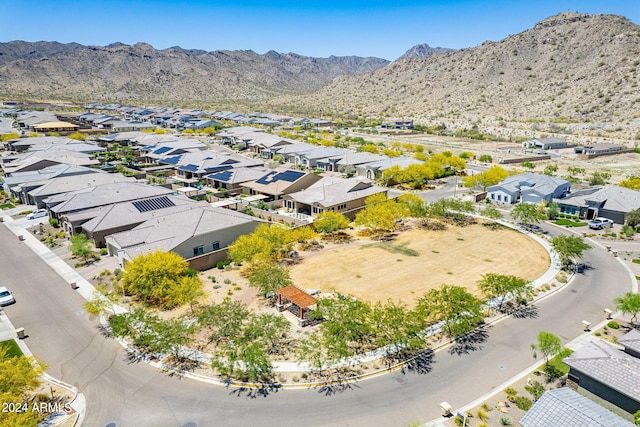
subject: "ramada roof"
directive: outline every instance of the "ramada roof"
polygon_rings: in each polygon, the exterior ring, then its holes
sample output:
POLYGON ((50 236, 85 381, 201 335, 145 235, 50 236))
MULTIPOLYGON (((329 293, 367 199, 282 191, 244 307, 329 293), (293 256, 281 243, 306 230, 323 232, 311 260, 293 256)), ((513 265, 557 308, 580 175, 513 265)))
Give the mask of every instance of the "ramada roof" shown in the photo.
POLYGON ((277 293, 299 307, 305 309, 310 307, 316 304, 316 299, 312 296, 303 291, 295 286, 288 286, 280 289, 277 293))

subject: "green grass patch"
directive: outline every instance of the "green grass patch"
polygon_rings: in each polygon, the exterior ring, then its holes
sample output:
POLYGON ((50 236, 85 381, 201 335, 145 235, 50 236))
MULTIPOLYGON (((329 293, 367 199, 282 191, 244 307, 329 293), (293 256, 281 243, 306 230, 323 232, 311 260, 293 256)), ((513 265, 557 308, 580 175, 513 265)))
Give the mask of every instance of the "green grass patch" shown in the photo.
POLYGON ((408 256, 418 257, 421 254, 419 252, 409 248, 406 246, 411 242, 406 242, 398 245, 394 245, 390 242, 386 241, 370 244, 360 246, 363 247, 375 247, 383 249, 393 253, 399 253, 408 256))
POLYGON ((563 226, 568 227, 579 227, 589 225, 585 222, 574 221, 569 219, 564 218, 560 218, 555 221, 554 224, 563 226))
POLYGON ((633 259, 632 262, 638 264, 640 264, 640 259, 633 259))
POLYGON ((9 340, 0 342, 0 347, 1 347, 7 350, 7 356, 10 357, 18 357, 23 356, 23 353, 18 345, 14 339, 9 340))
MULTIPOLYGON (((548 373, 550 377, 558 378, 568 373, 570 368, 569 366, 562 362, 562 360, 572 354, 574 351, 568 348, 563 348, 563 350, 556 356, 549 360, 548 369, 547 373, 548 373)), ((542 369, 546 371, 547 369, 543 363, 542 369)))
POLYGON ((6 203, 4 204, 0 204, 0 209, 10 209, 16 207, 12 204, 10 203, 6 203))

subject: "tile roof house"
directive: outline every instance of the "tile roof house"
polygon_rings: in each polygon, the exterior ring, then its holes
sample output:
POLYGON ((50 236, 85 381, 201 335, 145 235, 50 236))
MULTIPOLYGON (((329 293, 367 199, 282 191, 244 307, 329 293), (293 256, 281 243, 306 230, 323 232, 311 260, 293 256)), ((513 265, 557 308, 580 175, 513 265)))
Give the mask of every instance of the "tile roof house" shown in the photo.
POLYGON ((17 172, 8 177, 4 177, 3 188, 21 201, 22 203, 29 204, 28 192, 46 184, 50 180, 60 177, 96 174, 107 174, 107 172, 97 169, 80 166, 61 164, 57 164, 42 169, 33 171, 17 172))
MULTIPOLYGON (((106 183, 87 185, 85 177, 85 183, 83 187, 72 190, 74 191, 60 192, 50 196, 43 201, 52 213, 53 217, 63 221, 61 217, 68 214, 102 206, 110 205, 121 202, 164 195, 173 194, 173 190, 159 186, 155 186, 136 182, 134 179, 128 179, 121 181, 114 181, 106 183)), ((108 174, 109 178, 117 174, 108 174)))
POLYGON ((168 194, 101 206, 64 215, 65 221, 73 229, 77 232, 81 232, 94 241, 97 247, 106 247, 105 236, 129 230, 150 219, 182 211, 188 206, 203 205, 208 205, 207 202, 194 200, 182 195, 174 195, 168 194))
POLYGON ((400 157, 390 158, 384 158, 380 160, 355 165, 356 175, 365 178, 372 179, 380 178, 383 171, 396 165, 401 168, 405 168, 410 165, 415 164, 421 164, 425 162, 409 157, 401 156, 400 157))
POLYGON ((204 179, 208 174, 239 167, 246 167, 263 166, 263 161, 251 159, 232 153, 226 152, 219 152, 211 150, 201 150, 203 151, 188 152, 172 156, 164 157, 158 161, 159 164, 172 165, 176 171, 176 178, 187 183, 197 182, 204 179))
POLYGON ((568 385, 580 392, 586 391, 589 395, 597 398, 598 402, 604 406, 614 408, 632 414, 640 409, 640 360, 604 341, 590 342, 563 360, 570 368, 568 376, 568 385))
POLYGON ((508 177, 496 185, 491 186, 487 188, 487 198, 493 201, 504 203, 513 204, 519 201, 526 203, 539 203, 543 201, 550 203, 555 198, 561 198, 569 193, 571 185, 570 181, 541 174, 527 173, 508 177))
POLYGON ((232 210, 197 204, 185 206, 183 210, 155 218, 150 219, 130 230, 110 235, 105 238, 110 255, 117 256, 120 264, 124 265, 139 255, 149 253, 157 250, 174 252, 189 260, 192 268, 205 269, 215 265, 215 259, 226 259, 226 248, 240 236, 251 233, 262 222, 255 218, 232 210))
POLYGON ((325 177, 304 190, 289 194, 283 196, 283 207, 298 213, 314 216, 326 211, 334 211, 342 213, 353 219, 356 213, 365 206, 365 199, 372 195, 382 193, 386 195, 388 189, 376 186, 369 180, 352 178, 348 179, 332 177, 325 177))
POLYGON ((636 329, 632 329, 616 342, 625 348, 625 352, 634 357, 640 358, 640 330, 636 329))
POLYGON ((552 426, 573 427, 634 427, 633 423, 608 410, 569 388, 564 387, 546 391, 543 395, 525 414, 520 420, 520 424, 524 427, 548 427, 552 426))
POLYGON ((242 189, 241 185, 244 183, 257 180, 268 174, 272 170, 262 167, 240 167, 238 168, 230 169, 214 173, 206 176, 206 181, 208 186, 219 189, 224 189, 229 195, 236 195, 241 193, 242 189))
POLYGON ((119 173, 108 174, 95 174, 66 176, 54 178, 47 181, 42 185, 28 192, 28 197, 31 204, 35 204, 40 208, 45 207, 49 208, 59 200, 70 196, 69 194, 79 191, 91 191, 96 188, 105 185, 117 185, 121 183, 135 183, 135 178, 125 176, 119 173))
POLYGON ((592 187, 587 189, 574 192, 562 199, 556 200, 560 212, 577 215, 581 218, 590 219, 597 217, 606 217, 618 224, 624 224, 624 215, 628 212, 640 208, 640 191, 630 189, 613 185, 608 185, 604 186, 592 187))
POLYGON ((334 165, 347 154, 348 150, 332 147, 317 147, 310 150, 302 152, 296 155, 293 162, 296 165, 308 168, 316 168, 331 171, 335 170, 334 165))
POLYGON ((244 194, 256 195, 260 194, 268 197, 267 201, 280 200, 284 195, 300 191, 307 188, 322 178, 318 175, 290 169, 276 169, 268 173, 264 176, 254 181, 247 182, 242 184, 242 190, 244 194))
POLYGON ((15 172, 32 171, 59 164, 65 164, 83 166, 99 165, 101 163, 88 154, 64 149, 64 147, 56 150, 35 151, 3 157, 1 160, 2 169, 5 175, 8 176, 15 172))

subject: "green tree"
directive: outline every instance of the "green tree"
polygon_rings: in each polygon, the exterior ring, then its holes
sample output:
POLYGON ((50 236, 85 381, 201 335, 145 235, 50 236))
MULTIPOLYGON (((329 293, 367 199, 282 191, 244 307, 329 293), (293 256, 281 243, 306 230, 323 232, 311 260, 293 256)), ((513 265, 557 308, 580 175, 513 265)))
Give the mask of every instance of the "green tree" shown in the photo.
POLYGON ((495 220, 500 219, 504 218, 503 217, 502 213, 493 205, 487 205, 482 211, 482 215, 487 218, 495 220))
POLYGON ((445 332, 450 336, 455 337, 463 335, 473 330, 483 320, 482 311, 482 302, 463 287, 454 285, 443 284, 440 288, 430 290, 418 299, 417 308, 418 312, 434 321, 443 321, 445 332))
POLYGON ((393 358, 404 360, 408 357, 412 356, 416 350, 424 349, 425 341, 421 333, 427 325, 425 320, 415 312, 409 309, 407 305, 402 302, 395 302, 388 300, 385 304, 378 302, 372 306, 370 317, 370 321, 374 335, 373 341, 377 347, 393 346, 393 358))
POLYGON ((530 393, 534 400, 535 401, 536 401, 544 394, 546 390, 543 384, 538 381, 532 381, 531 383, 525 386, 525 390, 530 393))
POLYGON ((557 164, 548 164, 544 169, 543 173, 546 175, 550 176, 554 176, 558 170, 558 168, 557 164))
POLYGON ((73 256, 81 258, 85 263, 92 252, 93 243, 89 240, 85 234, 81 233, 72 236, 70 240, 71 241, 70 250, 73 256))
POLYGON ((540 331, 537 336, 537 343, 531 344, 531 348, 533 351, 533 355, 534 359, 537 359, 538 353, 542 354, 545 360, 545 369, 548 373, 549 367, 549 359, 559 353, 562 349, 562 344, 559 337, 550 332, 544 331, 540 331))
POLYGON ((633 176, 626 179, 618 183, 619 186, 635 190, 640 190, 640 177, 633 176))
POLYGON ((473 188, 477 186, 481 187, 483 191, 487 189, 487 187, 497 184, 509 176, 509 172, 500 166, 496 165, 485 171, 477 174, 463 177, 462 180, 465 186, 469 188, 473 188))
POLYGON ((622 296, 615 298, 616 307, 626 315, 631 315, 631 323, 636 324, 637 320, 637 316, 640 311, 640 294, 635 293, 631 292, 628 292, 622 296))
POLYGON ((511 217, 518 222, 526 226, 539 222, 547 218, 547 215, 543 207, 540 205, 528 203, 520 202, 512 209, 511 213, 511 217))
POLYGON ((536 165, 533 162, 529 161, 525 161, 520 164, 520 165, 525 168, 532 170, 535 169, 536 165))
POLYGON ((625 219, 625 224, 632 227, 637 228, 640 224, 640 208, 626 212, 624 217, 625 219))
POLYGON ((39 421, 42 421, 43 417, 38 411, 31 411, 32 405, 34 404, 32 395, 40 384, 40 377, 44 372, 46 366, 41 363, 37 363, 33 358, 24 356, 9 356, 7 348, 0 345, 0 402, 13 404, 26 405, 27 411, 0 411, 0 425, 5 426, 30 427, 37 425, 39 421))
POLYGON ((263 296, 268 296, 273 300, 278 290, 293 283, 288 270, 275 262, 263 261, 264 262, 254 263, 250 269, 249 282, 250 286, 258 289, 263 296))
POLYGON ((482 278, 478 283, 478 288, 483 295, 490 299, 497 299, 499 304, 497 309, 501 310, 505 300, 511 297, 516 299, 525 300, 531 296, 533 292, 533 287, 529 282, 522 278, 516 276, 493 273, 482 274, 482 278))
POLYGON ((190 303, 201 294, 202 283, 198 276, 190 277, 188 265, 185 259, 172 252, 155 251, 151 253, 137 256, 133 261, 129 263, 122 277, 122 282, 125 292, 131 295, 135 295, 139 300, 152 305, 167 308, 172 308, 185 303, 190 303))
POLYGON ((548 205, 547 210, 547 216, 549 220, 555 220, 557 219, 559 214, 558 205, 556 202, 553 202, 548 205))
POLYGON ((400 203, 404 205, 408 208, 410 216, 418 218, 425 216, 427 210, 425 201, 421 197, 416 194, 412 193, 407 193, 400 195, 397 199, 398 203, 400 203))
POLYGON ((348 227, 351 221, 347 217, 340 213, 335 211, 325 211, 318 215, 314 221, 313 226, 317 232, 329 234, 339 230, 344 229, 348 227))
POLYGON ((611 174, 607 172, 599 171, 594 171, 588 181, 590 185, 594 186, 597 185, 606 185, 611 177, 611 174))
POLYGON ((327 361, 328 362, 329 358, 321 331, 316 331, 299 340, 294 350, 297 360, 308 363, 311 369, 321 374, 327 361))
POLYGON ((480 156, 479 155, 478 161, 486 163, 492 163, 493 159, 492 160, 492 156, 485 154, 480 156))
POLYGON ((353 297, 339 294, 334 298, 324 298, 317 301, 317 306, 314 315, 324 320, 320 326, 329 358, 334 359, 353 356, 363 349, 364 344, 369 342, 372 332, 372 327, 369 321, 371 307, 368 303, 358 300, 353 297))
POLYGON ((558 255, 562 266, 565 267, 569 267, 578 260, 582 259, 584 251, 591 248, 591 246, 585 242, 582 237, 573 235, 559 235, 551 239, 551 245, 558 255))
POLYGON ((371 196, 364 201, 368 205, 356 215, 355 224, 358 226, 362 225, 374 231, 389 231, 395 228, 397 221, 409 215, 409 210, 406 205, 398 203, 395 200, 387 199, 385 194, 371 196))
POLYGON ((201 326, 207 330, 208 342, 216 344, 229 340, 232 337, 239 334, 243 326, 244 321, 249 317, 249 311, 243 304, 237 301, 233 301, 227 297, 220 304, 212 304, 200 309, 197 316, 198 322, 201 326))

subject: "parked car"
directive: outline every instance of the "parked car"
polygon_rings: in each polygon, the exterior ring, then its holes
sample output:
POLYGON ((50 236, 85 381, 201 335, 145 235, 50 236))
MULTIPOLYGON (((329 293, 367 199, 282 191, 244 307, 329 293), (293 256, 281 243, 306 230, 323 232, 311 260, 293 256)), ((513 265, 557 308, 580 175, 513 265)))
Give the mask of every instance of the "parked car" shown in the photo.
POLYGON ((29 220, 47 216, 48 214, 47 210, 45 209, 37 209, 26 216, 27 219, 29 220))
POLYGON ((599 230, 610 227, 613 225, 613 220, 607 218, 601 217, 597 217, 588 223, 589 228, 599 230))
POLYGON ((15 300, 11 292, 5 287, 0 287, 0 306, 4 306, 9 305, 15 303, 15 300))

